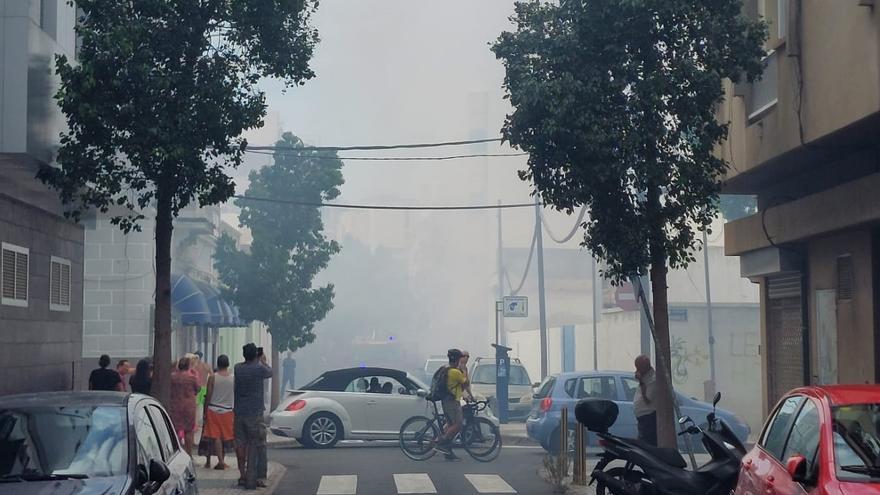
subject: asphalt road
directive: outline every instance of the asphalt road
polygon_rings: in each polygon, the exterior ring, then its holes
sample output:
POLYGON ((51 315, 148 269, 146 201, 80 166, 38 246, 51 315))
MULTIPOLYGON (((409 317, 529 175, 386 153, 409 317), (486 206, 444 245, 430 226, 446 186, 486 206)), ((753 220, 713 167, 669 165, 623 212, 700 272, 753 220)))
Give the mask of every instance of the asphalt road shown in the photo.
POLYGON ((409 460, 395 445, 377 446, 365 444, 347 446, 326 450, 311 450, 298 447, 270 448, 269 459, 284 465, 288 469, 275 493, 282 495, 392 495, 402 493, 431 493, 455 495, 510 493, 541 495, 553 493, 552 488, 538 476, 537 471, 543 464, 544 451, 538 447, 505 447, 498 459, 488 463, 473 461, 464 451, 457 452, 463 459, 457 462, 445 461, 440 455, 423 462, 409 460))

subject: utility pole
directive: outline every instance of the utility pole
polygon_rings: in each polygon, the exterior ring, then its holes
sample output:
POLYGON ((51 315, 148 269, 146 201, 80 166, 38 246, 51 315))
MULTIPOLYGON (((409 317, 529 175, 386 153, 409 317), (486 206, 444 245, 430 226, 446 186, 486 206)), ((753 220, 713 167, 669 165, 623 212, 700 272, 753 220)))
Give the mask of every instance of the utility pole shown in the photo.
POLYGON ((542 381, 548 374, 548 342, 546 318, 544 273, 543 250, 542 227, 540 198, 537 194, 535 197, 535 212, 536 218, 535 227, 537 257, 538 285, 540 333, 541 377, 542 381))
POLYGON ((593 365, 594 370, 598 370, 598 345, 597 341, 598 337, 598 325, 599 311, 598 306, 599 288, 597 283, 598 279, 597 266, 596 258, 591 253, 592 267, 592 283, 593 299, 592 303, 593 319, 592 323, 593 329, 593 365))
POLYGON ((714 349, 715 341, 713 329, 713 321, 709 261, 709 249, 707 232, 704 229, 703 234, 704 274, 706 291, 707 317, 707 322, 709 349, 710 377, 710 382, 705 391, 705 399, 710 400, 714 397, 716 388, 716 377, 715 356, 714 349))
MULTIPOLYGON (((497 208, 497 227, 498 241, 497 260, 498 282, 498 291, 497 301, 502 301, 505 295, 504 284, 503 240, 502 229, 502 208, 497 208)), ((504 326, 504 319, 503 314, 496 317, 500 319, 498 323, 498 330, 499 338, 495 341, 506 347, 507 344, 504 326)), ((497 205, 501 205, 500 199, 497 205)))

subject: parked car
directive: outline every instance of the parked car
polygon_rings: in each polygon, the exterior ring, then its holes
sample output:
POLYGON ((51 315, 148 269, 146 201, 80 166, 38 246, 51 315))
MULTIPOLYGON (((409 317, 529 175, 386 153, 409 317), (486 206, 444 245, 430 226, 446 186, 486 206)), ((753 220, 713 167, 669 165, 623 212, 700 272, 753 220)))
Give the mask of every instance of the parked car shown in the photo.
POLYGON ((424 382, 430 384, 431 381, 435 372, 441 367, 449 363, 447 356, 433 355, 427 359, 422 371, 424 372, 422 377, 424 382))
POLYGON ((851 494, 880 494, 880 385, 855 385, 848 386, 806 387, 793 390, 780 400, 766 422, 756 445, 744 458, 735 494, 765 493, 826 495, 851 494))
MULTIPOLYGON (((526 420, 532 407, 533 384, 530 380, 527 370, 518 358, 512 358, 510 364, 510 371, 508 393, 508 418, 512 420, 526 420)), ((489 400, 490 408, 497 414, 498 409, 496 398, 496 360, 492 358, 477 357, 473 362, 469 371, 472 392, 476 398, 489 400)))
MULTIPOLYGON (((373 440, 397 440, 401 426, 410 417, 418 415, 433 416, 433 407, 425 398, 429 387, 415 377, 403 371, 393 369, 364 367, 328 371, 298 390, 291 391, 271 414, 270 429, 275 434, 295 439, 305 446, 315 448, 331 448, 344 439, 373 440), (391 393, 370 391, 370 384, 375 380, 381 386, 391 383, 391 393)), ((488 415, 496 424, 498 419, 488 415)))
MULTIPOLYGON (((560 450, 561 409, 568 408, 569 431, 573 432, 576 421, 574 417, 574 408, 579 400, 590 397, 612 400, 617 403, 619 410, 618 418, 609 431, 616 436, 636 438, 638 432, 636 419, 633 412, 633 398, 638 387, 638 382, 633 376, 633 372, 610 371, 592 371, 588 372, 572 372, 550 375, 538 386, 538 390, 534 395, 531 413, 526 422, 527 433, 529 437, 539 442, 545 450, 556 453, 560 450)), ((698 422, 704 422, 707 414, 712 411, 712 405, 685 396, 677 392, 681 414, 689 416, 698 422)), ((716 415, 728 423, 736 435, 742 442, 746 441, 750 432, 750 427, 733 413, 719 408, 716 415)), ((596 436, 587 434, 587 442, 588 446, 598 446, 596 436)), ((573 433, 569 434, 569 449, 573 446, 573 433)), ((685 447, 680 436, 681 447, 685 447)))
POLYGON ((198 492, 192 459, 180 446, 167 413, 158 402, 148 396, 110 392, 60 392, 8 396, 0 398, 0 494, 32 494, 59 493, 83 495, 88 494, 167 494, 194 495, 198 492))

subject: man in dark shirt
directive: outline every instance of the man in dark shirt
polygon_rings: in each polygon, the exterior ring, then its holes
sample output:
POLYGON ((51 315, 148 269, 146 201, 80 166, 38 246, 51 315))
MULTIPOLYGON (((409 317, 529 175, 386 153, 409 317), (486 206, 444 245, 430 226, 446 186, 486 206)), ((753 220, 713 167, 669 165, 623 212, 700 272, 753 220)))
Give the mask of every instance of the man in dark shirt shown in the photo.
POLYGON ((255 344, 250 343, 243 346, 243 356, 246 362, 237 364, 234 369, 234 432, 240 476, 239 484, 248 489, 267 486, 263 478, 267 477, 265 471, 267 465, 266 452, 266 439, 267 433, 264 415, 265 411, 264 381, 272 377, 272 370, 266 363, 265 355, 259 354, 255 344))
POLYGON ((116 391, 124 392, 124 385, 120 375, 116 370, 107 369, 111 361, 110 356, 105 354, 99 357, 99 368, 92 371, 89 378, 89 390, 116 391))

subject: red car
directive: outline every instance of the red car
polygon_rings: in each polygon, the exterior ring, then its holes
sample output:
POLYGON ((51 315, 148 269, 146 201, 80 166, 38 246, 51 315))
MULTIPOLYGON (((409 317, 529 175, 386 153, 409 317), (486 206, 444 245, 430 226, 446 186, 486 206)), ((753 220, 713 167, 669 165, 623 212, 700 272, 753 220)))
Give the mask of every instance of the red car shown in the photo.
POLYGON ((806 387, 793 390, 779 402, 763 428, 758 444, 744 457, 735 494, 742 495, 774 494, 785 495, 805 494, 820 495, 880 494, 880 386, 870 385, 806 387))

